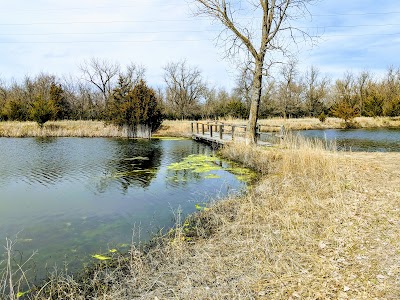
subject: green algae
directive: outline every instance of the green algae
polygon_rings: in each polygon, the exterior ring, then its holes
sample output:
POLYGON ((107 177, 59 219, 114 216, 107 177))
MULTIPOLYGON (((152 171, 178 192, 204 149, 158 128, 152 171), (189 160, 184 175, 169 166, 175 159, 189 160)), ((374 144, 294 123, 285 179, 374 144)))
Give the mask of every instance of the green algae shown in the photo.
POLYGON ((203 178, 208 179, 218 179, 222 177, 218 175, 213 173, 211 173, 207 175, 203 178))
POLYGON ((92 255, 93 258, 103 261, 107 260, 111 260, 111 258, 109 257, 98 254, 94 254, 96 255, 92 255))
POLYGON ((174 176, 169 179, 174 182, 184 182, 188 174, 184 173, 184 176, 179 176, 177 175, 183 172, 188 172, 199 175, 202 174, 206 174, 201 178, 208 179, 218 179, 222 177, 217 174, 211 172, 215 171, 224 170, 235 175, 238 180, 243 182, 248 183, 252 182, 257 176, 255 172, 249 169, 244 168, 234 163, 226 161, 222 159, 213 156, 199 155, 189 155, 180 162, 172 163, 167 167, 168 170, 176 172, 174 176))
POLYGON ((215 163, 220 160, 218 158, 204 155, 190 155, 185 158, 180 162, 170 164, 167 168, 168 170, 177 171, 189 170, 196 173, 206 173, 215 170, 219 170, 222 168, 215 163))
POLYGON ((229 172, 235 175, 238 180, 248 183, 253 181, 257 178, 257 174, 253 171, 249 169, 241 167, 237 165, 233 165, 233 166, 226 169, 229 172))

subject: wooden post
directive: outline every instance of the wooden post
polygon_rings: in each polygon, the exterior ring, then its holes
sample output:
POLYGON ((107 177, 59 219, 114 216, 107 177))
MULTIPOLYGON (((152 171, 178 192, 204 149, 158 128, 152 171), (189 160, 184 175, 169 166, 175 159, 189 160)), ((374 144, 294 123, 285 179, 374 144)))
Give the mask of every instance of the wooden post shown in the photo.
POLYGON ((223 137, 223 125, 219 125, 219 137, 222 141, 223 137))
POLYGON ((213 126, 211 126, 213 125, 209 126, 210 130, 210 137, 213 137, 213 126))
POLYGON ((232 125, 232 142, 234 140, 235 126, 232 125))
POLYGON ((196 122, 196 133, 199 134, 199 124, 200 123, 196 122))
POLYGON ((200 124, 202 125, 202 135, 204 135, 205 131, 205 127, 204 123, 200 124))

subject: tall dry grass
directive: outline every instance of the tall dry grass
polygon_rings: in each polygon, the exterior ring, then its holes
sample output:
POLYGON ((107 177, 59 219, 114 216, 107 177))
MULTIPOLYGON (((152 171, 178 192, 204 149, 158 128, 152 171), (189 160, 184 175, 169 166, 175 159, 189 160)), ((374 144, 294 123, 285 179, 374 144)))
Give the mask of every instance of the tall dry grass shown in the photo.
POLYGON ((57 273, 42 288, 31 295, 32 299, 218 299, 400 299, 400 293, 400 188, 400 154, 354 154, 327 151, 325 145, 292 138, 278 147, 269 148, 249 147, 239 144, 232 144, 222 150, 222 155, 240 162, 257 170, 263 174, 259 182, 244 196, 218 201, 205 210, 182 221, 177 216, 177 225, 167 236, 155 238, 148 246, 137 248, 133 246, 127 255, 117 255, 112 262, 104 263, 80 278, 57 273))
POLYGON ((122 137, 122 131, 117 127, 113 125, 105 125, 104 122, 98 121, 52 121, 46 122, 42 128, 36 122, 23 122, 12 121, 8 122, 0 122, 0 137, 122 137))
MULTIPOLYGON (((106 125, 101 121, 50 121, 44 124, 42 129, 34 122, 21 122, 13 121, 11 122, 0 122, 0 137, 122 137, 123 133, 118 127, 111 125, 106 125)), ((329 118, 323 123, 316 118, 287 119, 277 118, 271 119, 261 119, 259 122, 262 131, 279 131, 283 124, 287 130, 304 130, 315 129, 344 128, 345 124, 340 119, 334 118, 329 118)), ((154 135, 165 137, 189 137, 191 134, 191 122, 186 120, 176 120, 178 121, 165 120, 160 128, 154 135)), ((387 127, 400 128, 400 117, 394 118, 384 117, 374 118, 360 117, 354 119, 354 124, 361 128, 378 128, 387 127)), ((247 123, 247 120, 235 119, 221 119, 221 121, 232 124, 238 124, 242 125, 247 123)), ((237 129, 239 134, 241 129, 237 129)))

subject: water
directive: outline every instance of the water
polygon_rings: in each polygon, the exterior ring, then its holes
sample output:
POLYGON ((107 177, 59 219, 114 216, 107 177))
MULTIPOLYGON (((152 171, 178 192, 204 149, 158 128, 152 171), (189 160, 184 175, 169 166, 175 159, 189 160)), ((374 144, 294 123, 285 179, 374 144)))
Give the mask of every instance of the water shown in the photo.
POLYGON ((305 137, 322 139, 328 142, 335 141, 339 150, 343 150, 374 152, 396 152, 400 151, 400 129, 355 129, 351 130, 330 129, 326 130, 315 130, 297 131, 297 133, 305 137))
POLYGON ((0 244, 5 244, 5 237, 14 239, 18 234, 18 243, 15 247, 24 257, 28 257, 35 249, 39 252, 34 258, 39 278, 44 266, 50 268, 56 263, 68 262, 70 270, 81 266, 83 262, 94 260, 91 256, 98 253, 105 253, 114 248, 126 252, 131 241, 145 240, 161 228, 168 228, 174 224, 173 212, 180 208, 184 215, 195 211, 195 204, 242 190, 247 186, 233 174, 223 169, 229 165, 221 161, 211 162, 217 166, 213 172, 203 172, 197 173, 186 170, 171 170, 168 166, 192 154, 210 155, 212 151, 208 146, 189 140, 174 141, 162 140, 141 141, 121 139, 106 139, 102 138, 90 139, 74 138, 40 139, 31 138, 21 139, 12 139, 0 138, 0 244), (140 236, 131 229, 135 227, 141 227, 140 236), (213 174, 212 179, 208 179, 207 175, 213 174))

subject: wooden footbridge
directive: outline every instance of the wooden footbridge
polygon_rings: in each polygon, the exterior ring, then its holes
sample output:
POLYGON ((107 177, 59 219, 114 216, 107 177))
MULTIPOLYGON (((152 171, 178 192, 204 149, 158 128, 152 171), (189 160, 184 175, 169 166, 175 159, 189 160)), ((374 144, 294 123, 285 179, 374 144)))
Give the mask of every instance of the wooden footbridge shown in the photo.
MULTIPOLYGON (((221 122, 208 122, 196 121, 191 123, 192 138, 196 140, 213 144, 218 146, 235 141, 244 142, 246 137, 247 125, 236 124, 221 122)), ((264 146, 271 146, 280 142, 284 135, 285 130, 283 126, 274 126, 257 124, 257 145, 264 146)))

